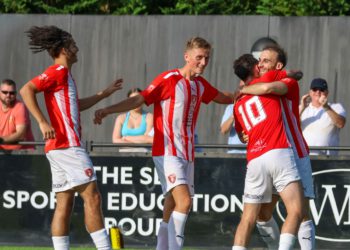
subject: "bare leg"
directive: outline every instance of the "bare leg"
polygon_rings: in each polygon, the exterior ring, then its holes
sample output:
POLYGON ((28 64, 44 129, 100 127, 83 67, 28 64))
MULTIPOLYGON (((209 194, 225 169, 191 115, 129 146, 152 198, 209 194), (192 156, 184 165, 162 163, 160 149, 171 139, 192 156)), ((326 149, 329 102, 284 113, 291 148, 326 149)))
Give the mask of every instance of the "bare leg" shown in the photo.
POLYGON ((281 229, 281 233, 289 233, 295 235, 297 234, 302 219, 305 215, 305 209, 303 208, 304 202, 304 197, 301 185, 299 181, 297 182, 293 182, 287 185, 281 193, 280 191, 280 195, 286 207, 287 213, 286 219, 281 229))
POLYGON ((257 225, 258 231, 263 241, 266 243, 269 250, 274 250, 278 249, 279 243, 280 231, 278 226, 275 220, 272 216, 274 210, 278 201, 279 201, 280 197, 279 195, 272 195, 272 201, 269 203, 265 203, 261 205, 261 209, 259 215, 258 214, 257 225))
POLYGON ((305 211, 303 207, 304 203, 304 197, 301 184, 298 180, 297 182, 293 182, 287 185, 280 194, 281 197, 286 207, 287 215, 284 223, 282 227, 281 232, 279 246, 279 250, 288 250, 293 249, 294 244, 299 227, 302 220, 305 215, 305 211))
POLYGON ((248 244, 250 239, 251 233, 254 228, 256 222, 257 216, 260 210, 262 204, 246 203, 244 204, 243 213, 241 219, 236 231, 234 239, 234 246, 239 246, 246 247, 248 244))
POLYGON ((74 204, 74 194, 75 192, 71 190, 67 190, 69 191, 60 192, 56 193, 56 206, 51 226, 52 236, 68 236, 69 234, 70 220, 74 204))
POLYGON ((75 188, 82 198, 84 202, 85 224, 88 231, 90 233, 97 231, 104 228, 103 217, 101 205, 101 196, 97 186, 96 181, 85 184, 75 188))
POLYGON ((175 187, 170 191, 174 201, 175 206, 170 216, 168 226, 168 236, 169 250, 177 250, 181 249, 184 241, 184 231, 187 218, 190 209, 192 204, 192 202, 188 186, 187 184, 182 184, 175 187))

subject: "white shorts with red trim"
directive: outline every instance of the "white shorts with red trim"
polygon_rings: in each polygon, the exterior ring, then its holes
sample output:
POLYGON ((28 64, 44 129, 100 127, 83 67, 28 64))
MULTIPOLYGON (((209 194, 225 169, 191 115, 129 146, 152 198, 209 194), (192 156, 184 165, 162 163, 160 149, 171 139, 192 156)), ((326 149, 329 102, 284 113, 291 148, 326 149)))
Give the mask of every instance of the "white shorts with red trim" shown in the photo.
POLYGON ((55 192, 60 192, 72 189, 74 187, 91 182, 96 180, 96 175, 90 158, 84 148, 78 147, 72 147, 63 149, 50 150, 46 155, 50 163, 51 168, 52 180, 52 190, 55 192))
POLYGON ((178 157, 172 156, 157 156, 153 158, 162 188, 163 194, 166 195, 170 190, 179 185, 183 184, 187 184, 192 197, 194 194, 194 163, 178 157))

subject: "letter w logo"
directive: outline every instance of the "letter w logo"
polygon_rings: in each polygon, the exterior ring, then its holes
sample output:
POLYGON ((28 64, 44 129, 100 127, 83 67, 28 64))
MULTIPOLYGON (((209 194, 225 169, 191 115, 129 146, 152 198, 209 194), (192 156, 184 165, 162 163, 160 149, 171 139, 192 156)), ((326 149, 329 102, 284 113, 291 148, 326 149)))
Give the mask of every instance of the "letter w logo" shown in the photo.
POLYGON ((310 200, 310 206, 311 210, 315 223, 315 225, 318 225, 322 215, 327 200, 329 200, 330 205, 337 225, 339 225, 346 209, 347 207, 348 216, 348 220, 344 222, 344 225, 350 225, 350 185, 344 185, 344 187, 347 191, 342 206, 341 211, 339 212, 334 194, 333 189, 336 188, 336 185, 322 185, 322 188, 326 189, 325 190, 325 194, 323 199, 322 204, 319 210, 319 214, 316 208, 314 200, 310 200))

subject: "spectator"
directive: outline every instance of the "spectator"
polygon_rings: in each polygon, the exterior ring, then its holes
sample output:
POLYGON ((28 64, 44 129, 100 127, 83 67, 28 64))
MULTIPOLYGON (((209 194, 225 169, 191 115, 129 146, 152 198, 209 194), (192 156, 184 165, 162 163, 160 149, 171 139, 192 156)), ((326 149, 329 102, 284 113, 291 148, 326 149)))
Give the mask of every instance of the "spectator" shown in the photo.
MULTIPOLYGON (((346 112, 343 106, 339 103, 334 103, 332 104, 328 102, 328 86, 326 80, 320 78, 316 78, 312 80, 309 93, 302 97, 299 109, 303 134, 309 146, 339 146, 339 130, 345 126, 346 118, 346 112)), ((333 155, 337 155, 338 151, 320 150, 312 150, 310 154, 317 155, 322 154, 333 155)))
MULTIPOLYGON (((143 110, 142 105, 126 113, 121 114, 116 117, 112 138, 113 143, 153 143, 153 136, 148 136, 153 127, 153 114, 150 113, 143 110)), ((132 97, 140 94, 141 89, 137 88, 133 88, 128 92, 127 97, 132 97)))
MULTIPOLYGON (((1 102, 0 121, 0 143, 11 144, 16 143, 20 141, 34 141, 34 139, 31 128, 31 124, 28 112, 24 104, 16 99, 16 84, 13 80, 9 79, 3 79, 0 84, 0 98, 1 102)), ((0 145, 0 149, 7 150, 34 149, 34 146, 22 145, 0 145)))
MULTIPOLYGON (((234 104, 229 104, 226 108, 221 120, 221 123, 220 128, 221 134, 225 135, 229 132, 228 143, 230 145, 244 145, 239 138, 237 133, 234 127, 234 121, 233 112, 234 104)), ((234 149, 230 149, 226 152, 229 153, 245 153, 246 151, 247 150, 234 149)), ((240 81, 240 86, 244 85, 244 81, 240 81)))

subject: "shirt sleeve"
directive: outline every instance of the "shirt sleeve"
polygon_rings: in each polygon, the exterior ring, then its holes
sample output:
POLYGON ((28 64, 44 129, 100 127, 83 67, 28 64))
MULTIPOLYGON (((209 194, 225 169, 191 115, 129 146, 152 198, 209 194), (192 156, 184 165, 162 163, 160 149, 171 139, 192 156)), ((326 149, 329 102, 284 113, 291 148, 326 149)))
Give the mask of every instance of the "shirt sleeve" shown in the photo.
POLYGON ((145 100, 145 104, 148 106, 158 101, 167 99, 170 96, 169 85, 171 85, 171 80, 169 79, 164 79, 163 74, 162 74, 155 78, 149 86, 144 90, 140 93, 144 98, 145 100))
POLYGON ((218 94, 219 91, 215 88, 208 82, 203 78, 201 76, 199 79, 201 83, 202 83, 204 87, 204 91, 202 97, 202 103, 203 101, 206 105, 207 104, 213 100, 218 94))
POLYGON ((342 104, 338 103, 334 103, 336 104, 331 104, 331 108, 338 114, 343 117, 346 118, 346 111, 342 104))
POLYGON ((16 104, 13 111, 14 111, 13 114, 15 118, 15 125, 24 125, 28 124, 28 117, 26 113, 26 109, 23 103, 20 102, 16 104))
POLYGON ((287 91, 286 95, 285 95, 287 99, 293 100, 294 98, 295 100, 298 99, 299 101, 299 87, 298 83, 295 79, 291 78, 284 78, 279 81, 283 82, 286 85, 288 90, 287 91))
POLYGON ((50 67, 44 72, 31 80, 39 91, 56 91, 62 88, 64 83, 67 82, 67 73, 68 73, 67 69, 63 68, 59 68, 60 66, 56 67, 58 68, 54 68, 50 67))

